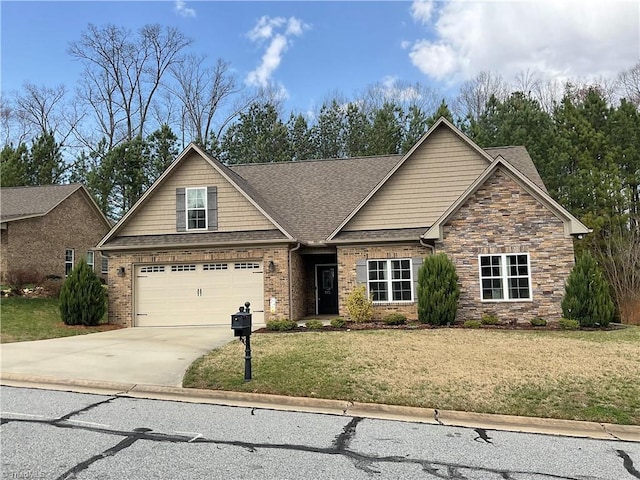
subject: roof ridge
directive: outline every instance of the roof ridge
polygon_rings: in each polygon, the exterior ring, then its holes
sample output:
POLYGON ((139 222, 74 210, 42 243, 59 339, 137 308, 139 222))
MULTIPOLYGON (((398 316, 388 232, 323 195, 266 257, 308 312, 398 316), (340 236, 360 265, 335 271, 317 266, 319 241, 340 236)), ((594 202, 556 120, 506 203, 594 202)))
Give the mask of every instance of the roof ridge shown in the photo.
POLYGON ((232 169, 239 166, 267 165, 295 164, 321 162, 327 162, 351 160, 355 160, 377 158, 382 158, 401 157, 403 154, 394 154, 372 155, 349 157, 331 158, 313 159, 295 160, 280 162, 263 162, 241 163, 228 165, 224 164, 226 167, 232 169))

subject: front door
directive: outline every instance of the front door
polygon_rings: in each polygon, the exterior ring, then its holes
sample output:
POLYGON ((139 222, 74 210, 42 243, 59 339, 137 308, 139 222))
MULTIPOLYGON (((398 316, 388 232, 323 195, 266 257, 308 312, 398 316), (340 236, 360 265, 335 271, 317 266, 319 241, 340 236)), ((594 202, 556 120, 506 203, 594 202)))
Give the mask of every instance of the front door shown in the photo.
POLYGON ((338 314, 338 293, 337 270, 337 265, 316 265, 316 280, 317 302, 317 314, 338 314))

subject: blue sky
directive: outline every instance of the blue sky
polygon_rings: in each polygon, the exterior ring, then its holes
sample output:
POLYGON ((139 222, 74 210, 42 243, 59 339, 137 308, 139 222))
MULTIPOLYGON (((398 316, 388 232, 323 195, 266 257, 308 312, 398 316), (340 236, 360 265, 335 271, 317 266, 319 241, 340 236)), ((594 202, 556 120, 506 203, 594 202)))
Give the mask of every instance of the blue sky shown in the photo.
POLYGON ((420 82, 445 94, 454 94, 461 82, 486 69, 500 73, 506 81, 512 81, 518 72, 528 69, 541 77, 554 79, 610 77, 636 63, 640 57, 640 2, 621 0, 553 0, 465 2, 437 1, 280 2, 148 1, 144 2, 104 1, 44 2, 3 0, 0 4, 1 16, 2 91, 6 93, 20 88, 24 81, 47 86, 65 85, 72 91, 82 69, 66 52, 69 42, 78 39, 89 22, 100 26, 109 23, 134 29, 152 23, 177 27, 194 40, 191 51, 208 55, 212 65, 218 57, 230 62, 239 80, 253 86, 269 82, 277 84, 286 94, 288 110, 306 111, 314 108, 335 90, 350 97, 377 82, 392 88, 395 82, 420 82))

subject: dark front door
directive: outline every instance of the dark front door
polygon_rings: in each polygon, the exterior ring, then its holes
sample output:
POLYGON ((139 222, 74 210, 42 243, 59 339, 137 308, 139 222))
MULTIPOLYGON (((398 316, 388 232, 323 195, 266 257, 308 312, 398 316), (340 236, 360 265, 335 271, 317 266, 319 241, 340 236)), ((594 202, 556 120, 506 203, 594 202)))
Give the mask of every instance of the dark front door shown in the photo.
POLYGON ((337 270, 337 265, 316 265, 317 308, 317 314, 338 314, 338 293, 337 270))

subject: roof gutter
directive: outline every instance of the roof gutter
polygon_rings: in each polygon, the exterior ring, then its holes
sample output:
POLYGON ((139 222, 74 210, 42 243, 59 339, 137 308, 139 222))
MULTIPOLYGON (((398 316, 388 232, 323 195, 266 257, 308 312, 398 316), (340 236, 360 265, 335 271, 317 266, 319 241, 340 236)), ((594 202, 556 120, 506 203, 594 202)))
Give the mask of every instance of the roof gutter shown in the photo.
POLYGON ((424 239, 421 237, 420 236, 419 243, 424 247, 426 247, 430 249, 432 254, 435 254, 436 252, 435 246, 430 244, 424 243, 424 239))
POLYGON ((289 320, 293 319, 293 294, 292 271, 292 253, 300 249, 302 244, 299 241, 296 246, 288 251, 288 269, 289 291, 289 320))
POLYGON ((195 247, 206 248, 223 248, 236 246, 255 245, 269 245, 287 243, 291 243, 291 240, 287 239, 276 239, 272 240, 260 240, 262 241, 250 240, 236 241, 229 243, 213 243, 209 242, 187 243, 158 244, 148 245, 116 246, 98 246, 93 250, 115 252, 120 251, 124 252, 145 250, 168 249, 191 248, 195 247))

